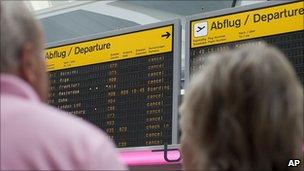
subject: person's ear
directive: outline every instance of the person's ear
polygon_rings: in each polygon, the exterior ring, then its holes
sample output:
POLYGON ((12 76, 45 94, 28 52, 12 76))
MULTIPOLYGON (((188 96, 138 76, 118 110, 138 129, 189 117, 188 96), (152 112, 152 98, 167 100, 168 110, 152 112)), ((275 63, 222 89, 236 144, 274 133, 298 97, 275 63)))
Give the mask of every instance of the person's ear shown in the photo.
POLYGON ((38 61, 35 49, 34 45, 31 43, 26 43, 22 48, 19 58, 20 64, 20 76, 27 82, 31 85, 34 86, 39 81, 35 72, 37 72, 37 65, 38 61))

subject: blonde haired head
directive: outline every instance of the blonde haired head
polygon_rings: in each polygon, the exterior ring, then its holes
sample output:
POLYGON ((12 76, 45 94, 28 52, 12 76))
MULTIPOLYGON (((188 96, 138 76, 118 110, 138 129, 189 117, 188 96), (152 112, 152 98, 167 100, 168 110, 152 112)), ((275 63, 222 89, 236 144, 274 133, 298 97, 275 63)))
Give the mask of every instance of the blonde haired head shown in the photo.
POLYGON ((180 108, 181 116, 181 127, 182 133, 181 144, 184 166, 186 170, 256 170, 289 170, 292 168, 287 167, 289 160, 298 158, 303 159, 301 150, 301 146, 303 142, 303 89, 296 77, 296 75, 292 67, 281 52, 273 47, 265 45, 243 47, 224 53, 213 54, 207 58, 207 66, 193 78, 187 90, 182 104, 180 108))

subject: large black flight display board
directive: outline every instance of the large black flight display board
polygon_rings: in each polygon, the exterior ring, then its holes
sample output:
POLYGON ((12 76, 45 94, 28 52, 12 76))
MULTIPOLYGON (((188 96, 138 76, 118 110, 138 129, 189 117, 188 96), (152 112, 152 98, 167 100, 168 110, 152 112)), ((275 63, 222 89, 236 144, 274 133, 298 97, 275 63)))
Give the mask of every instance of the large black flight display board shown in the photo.
POLYGON ((180 38, 179 31, 179 20, 172 21, 137 27, 117 31, 100 35, 96 35, 84 38, 48 45, 45 54, 46 62, 51 85, 50 90, 49 104, 82 118, 92 123, 106 132, 115 142, 118 147, 123 148, 132 147, 155 146, 166 144, 177 144, 177 119, 178 97, 180 90, 180 55, 178 42, 180 38))
POLYGON ((304 85, 304 2, 301 1, 280 3, 278 2, 268 2, 225 10, 212 12, 201 15, 192 16, 187 19, 187 31, 186 64, 186 85, 188 83, 194 73, 204 66, 205 58, 209 53, 215 52, 219 52, 235 48, 246 45, 257 44, 264 42, 279 48, 287 57, 290 62, 293 66, 301 83, 304 85))

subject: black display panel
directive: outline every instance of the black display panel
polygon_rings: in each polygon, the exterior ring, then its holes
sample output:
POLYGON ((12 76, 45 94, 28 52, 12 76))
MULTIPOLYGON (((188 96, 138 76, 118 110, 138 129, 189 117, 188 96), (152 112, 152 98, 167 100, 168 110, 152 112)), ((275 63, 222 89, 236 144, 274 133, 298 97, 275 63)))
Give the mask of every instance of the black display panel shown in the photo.
POLYGON ((48 48, 46 54, 46 58, 56 54, 70 54, 70 56, 47 59, 51 86, 49 104, 82 118, 92 123, 106 132, 115 142, 117 146, 122 148, 131 147, 151 146, 167 144, 172 144, 172 140, 173 110, 175 106, 173 103, 175 97, 174 92, 174 67, 177 56, 174 56, 174 25, 171 25, 147 29, 116 35, 59 46, 48 48), (101 49, 96 53, 96 48, 90 50, 90 44, 105 44, 109 43, 113 49, 101 49), (123 45, 116 45, 127 38, 131 41, 123 45), (74 60, 74 59, 85 58, 97 58, 89 61, 74 60), (87 52, 78 57, 81 48, 84 53, 87 46, 87 52), (140 42, 150 41, 146 37, 152 37, 150 42, 144 44, 140 42), (137 40, 138 42, 131 43, 132 39, 137 40))
POLYGON ((207 55, 213 52, 219 52, 247 45, 258 44, 262 42, 265 42, 280 49, 286 56, 294 68, 300 82, 304 85, 304 16, 304 10, 303 1, 294 1, 292 2, 268 2, 236 8, 221 10, 190 17, 187 20, 187 39, 186 56, 188 57, 186 60, 186 84, 188 84, 194 73, 204 66, 207 55))

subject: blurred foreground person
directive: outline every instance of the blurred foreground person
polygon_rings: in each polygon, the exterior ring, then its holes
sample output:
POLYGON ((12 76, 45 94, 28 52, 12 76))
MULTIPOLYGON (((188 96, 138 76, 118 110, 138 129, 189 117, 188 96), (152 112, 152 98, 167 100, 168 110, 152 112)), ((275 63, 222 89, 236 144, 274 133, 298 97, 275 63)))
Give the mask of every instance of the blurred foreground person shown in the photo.
POLYGON ((126 170, 125 166, 119 160, 117 154, 113 145, 106 135, 93 126, 75 117, 69 115, 45 104, 41 101, 46 99, 48 92, 48 84, 43 55, 43 36, 40 25, 36 21, 22 2, 7 2, 1 2, 1 170, 126 170))
POLYGON ((303 162, 303 155, 301 151, 301 145, 303 141, 303 89, 296 77, 295 72, 282 53, 275 48, 264 45, 245 47, 224 53, 218 54, 214 54, 208 57, 206 67, 192 79, 188 90, 186 91, 184 101, 180 109, 181 113, 181 127, 182 131, 181 146, 184 168, 187 170, 208 170, 246 171, 261 170, 274 171, 301 170, 303 163, 297 167, 288 167, 289 159, 299 159, 303 162))

